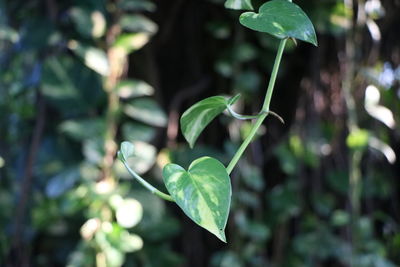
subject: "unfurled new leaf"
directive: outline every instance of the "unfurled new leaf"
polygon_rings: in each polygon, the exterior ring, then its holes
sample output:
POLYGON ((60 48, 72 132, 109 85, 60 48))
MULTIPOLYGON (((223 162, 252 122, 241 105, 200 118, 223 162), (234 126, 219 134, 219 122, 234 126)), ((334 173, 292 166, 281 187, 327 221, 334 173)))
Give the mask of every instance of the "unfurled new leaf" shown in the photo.
POLYGON ((134 145, 132 143, 125 141, 121 143, 120 151, 120 156, 122 156, 122 159, 125 161, 130 157, 134 155, 134 145))

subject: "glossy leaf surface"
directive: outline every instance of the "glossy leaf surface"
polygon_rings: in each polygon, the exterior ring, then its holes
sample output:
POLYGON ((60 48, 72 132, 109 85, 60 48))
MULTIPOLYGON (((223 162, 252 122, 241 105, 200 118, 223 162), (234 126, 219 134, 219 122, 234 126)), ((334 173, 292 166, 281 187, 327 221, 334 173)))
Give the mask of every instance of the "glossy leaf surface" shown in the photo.
POLYGON ((298 39, 312 44, 317 46, 317 41, 315 31, 311 21, 301 8, 294 3, 284 0, 272 0, 262 5, 259 10, 259 13, 251 12, 245 12, 240 17, 240 23, 245 26, 253 30, 268 33, 280 39, 288 38, 289 37, 298 39))
POLYGON ((166 165, 163 170, 163 178, 166 186, 170 194, 177 204, 185 213, 190 218, 199 225, 215 235, 224 242, 226 242, 224 230, 226 225, 229 213, 231 197, 231 186, 229 176, 223 164, 211 157, 203 157, 194 161, 189 167, 187 171, 179 165, 173 164, 166 165))
POLYGON ((225 110, 228 103, 228 101, 225 97, 219 96, 214 96, 205 99, 195 104, 183 113, 180 122, 181 130, 185 138, 192 148, 197 139, 200 134, 204 129, 214 118, 225 110))
POLYGON ((253 6, 252 5, 251 0, 227 0, 224 5, 225 7, 226 8, 238 10, 253 10, 253 6))

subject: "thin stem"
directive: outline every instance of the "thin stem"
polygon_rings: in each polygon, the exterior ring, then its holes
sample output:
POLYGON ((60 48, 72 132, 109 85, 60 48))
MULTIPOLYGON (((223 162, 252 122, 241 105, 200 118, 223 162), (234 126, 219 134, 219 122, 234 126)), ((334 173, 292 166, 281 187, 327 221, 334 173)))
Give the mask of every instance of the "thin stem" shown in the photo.
POLYGON ((247 137, 241 145, 229 164, 226 169, 227 169, 228 174, 230 174, 242 155, 249 144, 253 139, 264 120, 267 117, 268 113, 263 113, 256 121, 251 130, 251 131, 247 137))
POLYGON ((262 111, 269 112, 269 109, 272 96, 275 84, 276 79, 278 72, 281 60, 283 53, 287 40, 288 39, 282 39, 280 43, 276 57, 273 68, 271 76, 264 101, 262 109, 262 111))
POLYGON ((280 43, 279 47, 274 64, 272 72, 267 90, 265 99, 263 105, 261 114, 256 121, 252 128, 250 133, 241 145, 236 153, 227 167, 227 171, 229 175, 230 174, 244 152, 247 147, 253 139, 256 134, 258 130, 269 113, 269 109, 273 91, 276 79, 283 53, 286 43, 287 39, 283 39, 280 43))
MULTIPOLYGON (((227 105, 228 112, 229 112, 231 116, 237 119, 242 120, 249 120, 256 119, 262 114, 252 115, 242 115, 235 112, 230 105, 227 105)), ((265 113, 264 111, 263 113, 265 113)))
POLYGON ((122 160, 122 162, 128 171, 138 182, 152 193, 163 199, 168 201, 175 202, 173 198, 169 195, 164 193, 157 189, 147 182, 140 176, 129 167, 125 160, 122 160))

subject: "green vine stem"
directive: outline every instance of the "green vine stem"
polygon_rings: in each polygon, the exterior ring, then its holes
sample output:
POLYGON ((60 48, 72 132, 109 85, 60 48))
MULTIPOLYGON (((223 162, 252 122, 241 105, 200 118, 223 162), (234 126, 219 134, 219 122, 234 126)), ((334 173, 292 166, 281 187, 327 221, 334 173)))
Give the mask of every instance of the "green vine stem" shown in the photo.
POLYGON ((261 111, 259 114, 255 115, 242 115, 237 113, 232 109, 231 105, 227 105, 227 108, 230 115, 235 118, 241 120, 248 120, 257 119, 258 117, 264 113, 269 114, 267 115, 272 115, 278 119, 282 124, 286 124, 285 123, 282 117, 276 113, 272 111, 264 112, 266 111, 261 111))
POLYGON ((279 48, 277 53, 269 83, 263 105, 260 114, 251 130, 251 131, 239 148, 227 167, 228 174, 230 174, 238 162, 247 147, 253 139, 263 122, 270 112, 269 109, 274 87, 283 53, 287 40, 288 39, 283 39, 280 43, 279 48))
POLYGON ((169 195, 160 191, 147 182, 140 176, 134 171, 132 170, 124 159, 121 159, 122 162, 128 171, 138 182, 152 193, 163 199, 168 201, 175 202, 173 198, 169 195))

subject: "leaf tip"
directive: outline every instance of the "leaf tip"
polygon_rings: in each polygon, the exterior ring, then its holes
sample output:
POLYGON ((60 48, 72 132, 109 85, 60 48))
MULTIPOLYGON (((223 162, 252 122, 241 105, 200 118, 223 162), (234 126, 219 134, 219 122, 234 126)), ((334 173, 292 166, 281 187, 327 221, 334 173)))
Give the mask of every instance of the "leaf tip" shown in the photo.
POLYGON ((192 148, 193 150, 196 141, 197 140, 193 138, 189 138, 185 136, 185 138, 191 150, 192 148))
POLYGON ((317 37, 315 32, 314 30, 314 35, 311 37, 309 42, 315 46, 316 47, 318 47, 318 42, 317 37))
POLYGON ((219 229, 219 231, 218 235, 216 235, 222 242, 227 243, 227 242, 224 230, 223 229, 219 229))

